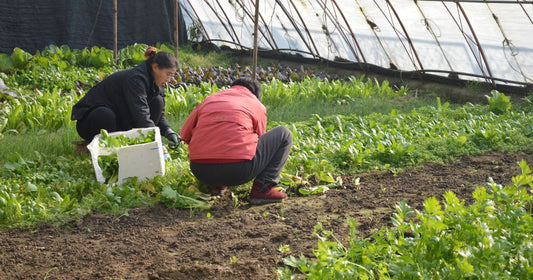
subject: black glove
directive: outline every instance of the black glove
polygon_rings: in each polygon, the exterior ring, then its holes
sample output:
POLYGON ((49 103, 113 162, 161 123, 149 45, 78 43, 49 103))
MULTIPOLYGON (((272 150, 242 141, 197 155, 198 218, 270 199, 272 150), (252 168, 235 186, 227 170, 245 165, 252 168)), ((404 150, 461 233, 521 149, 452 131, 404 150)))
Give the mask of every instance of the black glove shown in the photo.
POLYGON ((176 149, 178 145, 181 140, 177 133, 173 132, 175 131, 171 131, 167 133, 168 144, 169 148, 174 149, 176 149))

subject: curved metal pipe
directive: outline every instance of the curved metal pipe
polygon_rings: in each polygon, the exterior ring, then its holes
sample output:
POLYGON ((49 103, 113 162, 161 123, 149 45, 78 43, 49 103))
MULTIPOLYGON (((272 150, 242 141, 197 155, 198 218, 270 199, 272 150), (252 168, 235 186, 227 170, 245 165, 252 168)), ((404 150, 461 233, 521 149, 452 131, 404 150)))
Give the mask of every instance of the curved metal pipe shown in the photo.
POLYGON ((446 55, 442 46, 435 33, 431 27, 429 23, 429 20, 424 13, 422 9, 419 5, 417 0, 414 0, 415 4, 417 7, 420 13, 424 19, 424 23, 427 29, 433 37, 437 44, 447 64, 451 71, 454 71, 453 67, 451 64, 451 63, 446 55))
POLYGON ((276 2, 281 8, 293 26, 305 45, 308 49, 315 57, 319 55, 317 49, 316 51, 316 46, 315 49, 316 53, 313 53, 313 51, 311 47, 307 42, 304 35, 301 32, 296 23, 293 19, 289 14, 288 11, 282 3, 278 0, 276 0, 276 2))
POLYGON ((416 49, 413 44, 408 32, 407 31, 401 19, 393 6, 390 1, 391 0, 386 0, 386 2, 390 8, 391 8, 401 27, 406 37, 410 47, 414 54, 417 61, 419 65, 421 70, 425 69, 424 68, 416 50, 416 49))
POLYGON ((457 21, 457 20, 453 15, 444 2, 444 1, 441 0, 442 3, 461 32, 466 42, 466 44, 474 56, 475 60, 478 65, 479 68, 483 74, 483 75, 487 75, 485 74, 485 70, 478 60, 478 59, 474 50, 468 42, 468 38, 469 39, 466 35, 462 27, 457 21))
MULTIPOLYGON (((203 37, 204 35, 207 40, 210 40, 209 36, 204 25, 203 24, 199 19, 199 17, 196 11, 193 6, 190 2, 190 0, 187 0, 188 3, 194 13, 198 23, 199 23, 202 28, 203 32, 203 37)), ((192 19, 194 18, 187 12, 191 18, 192 19)))
POLYGON ((522 3, 524 3, 519 1, 520 0, 516 0, 524 12, 531 23, 533 24, 533 20, 532 19, 527 12, 524 7, 522 3))
MULTIPOLYGON (((498 17, 494 12, 489 4, 490 3, 486 3, 487 6, 492 15, 492 17, 495 21, 504 39, 502 43, 503 47, 503 48, 508 47, 512 54, 513 50, 513 46, 511 42, 508 38, 500 21, 498 17)), ((516 55, 511 54, 512 57, 513 55, 514 61, 515 63, 518 68, 518 70, 514 69, 510 62, 509 64, 512 69, 521 74, 524 79, 524 81, 531 80, 526 75, 522 69, 516 57, 516 55)), ((506 59, 508 59, 506 55, 506 59)))
MULTIPOLYGON (((364 61, 364 56, 362 53, 361 49, 355 36, 353 32, 344 15, 335 1, 333 0, 332 2, 344 20, 346 25, 348 28, 352 38, 354 41, 359 51, 359 56, 355 49, 354 49, 352 44, 347 36, 342 32, 338 32, 348 46, 354 56, 362 69, 364 69, 364 65, 359 57, 360 54, 364 61)), ((338 30, 342 31, 343 30, 336 18, 333 16, 333 12, 328 8, 325 2, 321 0, 322 6, 321 6, 324 10, 326 15, 330 18, 332 22, 338 30)), ((365 62, 366 64, 366 59, 365 62)))
POLYGON ((359 7, 359 9, 362 14, 365 18, 366 22, 370 25, 369 26, 375 37, 382 49, 388 60, 390 65, 394 65, 393 62, 393 61, 382 42, 376 31, 377 25, 370 21, 369 18, 364 10, 361 5, 360 5, 358 0, 355 0, 356 3, 359 7))
MULTIPOLYGON (((235 2, 239 4, 243 10, 253 23, 255 21, 254 19, 254 15, 248 11, 244 4, 244 3, 241 2, 241 0, 236 0, 235 2)), ((266 39, 265 39, 268 44, 269 44, 271 49, 274 49, 274 46, 273 46, 271 41, 266 39)), ((262 29, 260 28, 258 28, 259 32, 262 34, 263 38, 267 38, 264 33, 262 29)), ((254 6, 255 8, 255 5, 254 6)))
MULTIPOLYGON (((483 48, 471 23, 466 13, 460 4, 461 3, 457 3, 457 5, 460 9, 461 12, 465 18, 466 21, 471 31, 477 46, 479 50, 485 65, 488 72, 489 76, 492 79, 493 76, 490 66, 484 52, 483 48)), ((494 81, 493 79, 492 83, 494 87, 496 86, 494 81)))
MULTIPOLYGON (((263 23, 265 29, 270 36, 271 40, 272 44, 272 43, 277 51, 278 47, 271 30, 269 29, 267 24, 264 18, 261 13, 259 13, 259 17, 263 23)), ((249 0, 252 2, 253 2, 253 0, 249 0)))
MULTIPOLYGON (((219 1, 217 0, 216 1, 221 11, 223 12, 224 16, 229 24, 230 27, 235 37, 232 39, 235 40, 240 44, 239 36, 237 34, 231 23, 231 21, 228 16, 226 12, 223 8, 219 1)), ((231 34, 230 35, 231 37, 231 34)))
MULTIPOLYGON (((462 14, 465 19, 466 20, 475 42, 482 59, 485 66, 484 68, 476 58, 476 62, 477 61, 480 68, 480 69, 485 76, 491 77, 493 76, 491 72, 487 61, 486 60, 483 50, 475 32, 474 31, 472 26, 465 12, 460 4, 461 3, 455 2, 456 6, 458 7, 462 14), (488 74, 487 76, 485 73, 485 69, 487 70, 488 74)), ((444 0, 441 0, 441 1, 452 17, 456 24, 458 26, 462 33, 465 40, 468 41, 468 39, 460 24, 458 23, 456 19, 448 8, 444 2, 444 0)), ((476 55, 475 52, 470 46, 467 42, 467 44, 471 50, 474 56, 476 55)), ((493 86, 495 86, 494 79, 492 82, 493 86)))
MULTIPOLYGON (((341 15, 349 31, 351 36, 355 43, 360 56, 361 56, 362 61, 365 63, 367 63, 366 59, 357 39, 355 36, 355 34, 352 29, 347 20, 344 14, 341 10, 339 6, 336 1, 337 0, 334 0, 332 1, 341 15)), ((354 54, 357 59, 359 63, 360 62, 359 58, 355 52, 354 54)))
MULTIPOLYGON (((209 0, 203 0, 212 11, 215 15, 228 34, 232 39, 233 40, 237 40, 238 42, 238 38, 237 36, 233 37, 233 35, 224 22, 224 21, 219 15, 215 9, 208 1, 209 0)), ((221 9, 223 13, 226 18, 227 22, 230 22, 229 18, 227 16, 222 8, 219 3, 219 6, 221 9)), ((218 4, 218 1, 217 2, 218 4)))
POLYGON ((303 26, 305 31, 315 50, 318 56, 319 54, 318 48, 317 48, 312 36, 311 35, 305 23, 305 21, 302 17, 300 13, 295 5, 293 1, 289 1, 293 6, 293 7, 297 14, 303 26))
POLYGON ((394 24, 387 16, 387 15, 383 10, 380 5, 375 1, 377 0, 373 0, 374 3, 381 12, 386 20, 387 20, 394 31, 399 41, 403 47, 413 66, 413 67, 416 71, 419 68, 416 63, 413 59, 411 54, 409 51, 408 47, 405 46, 404 42, 401 38, 401 37, 394 24))

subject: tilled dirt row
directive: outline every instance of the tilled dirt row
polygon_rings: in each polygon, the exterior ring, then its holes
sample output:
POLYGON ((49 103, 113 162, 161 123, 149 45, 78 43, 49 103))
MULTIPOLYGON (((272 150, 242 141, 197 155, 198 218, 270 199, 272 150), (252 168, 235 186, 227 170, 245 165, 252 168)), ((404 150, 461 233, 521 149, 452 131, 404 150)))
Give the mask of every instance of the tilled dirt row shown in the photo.
POLYGON ((2 279, 276 279, 275 268, 283 265, 282 259, 288 255, 313 257, 312 249, 317 247, 317 238, 313 234, 313 228, 319 222, 344 242, 348 235, 347 217, 356 218, 362 239, 384 225, 389 225, 391 215, 397 202, 404 200, 410 205, 419 208, 427 197, 434 196, 438 198, 449 189, 468 202, 475 187, 486 185, 489 177, 504 185, 510 184, 512 176, 520 174, 518 162, 524 158, 531 166, 533 156, 522 153, 510 154, 490 153, 480 156, 466 157, 455 163, 447 165, 427 164, 422 167, 404 170, 399 173, 365 173, 343 178, 344 186, 321 195, 306 197, 293 197, 280 204, 252 206, 241 200, 236 208, 229 196, 218 199, 210 211, 210 218, 205 211, 167 208, 161 205, 130 210, 128 215, 114 216, 95 213, 69 225, 58 227, 43 225, 30 230, 16 230, 0 231, 0 273, 2 279), (360 185, 354 185, 354 178, 360 178, 360 185), (280 250, 281 246, 289 247, 290 251, 280 250))

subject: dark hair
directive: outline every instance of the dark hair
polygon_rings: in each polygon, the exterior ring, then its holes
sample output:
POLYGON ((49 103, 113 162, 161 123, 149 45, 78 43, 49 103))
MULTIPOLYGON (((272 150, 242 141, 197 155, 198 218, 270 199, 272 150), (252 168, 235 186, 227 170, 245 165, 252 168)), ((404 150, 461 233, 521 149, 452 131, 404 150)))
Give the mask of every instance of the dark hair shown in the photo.
POLYGON ((244 77, 246 78, 239 78, 234 81, 231 85, 232 86, 238 85, 243 86, 250 90, 260 101, 261 99, 261 84, 256 80, 254 80, 250 78, 244 77))
POLYGON ((146 50, 144 54, 146 61, 150 64, 154 64, 154 63, 158 64, 159 67, 164 69, 173 68, 179 68, 178 63, 176 57, 172 54, 168 52, 164 51, 157 52, 156 48, 152 46, 149 46, 146 50))

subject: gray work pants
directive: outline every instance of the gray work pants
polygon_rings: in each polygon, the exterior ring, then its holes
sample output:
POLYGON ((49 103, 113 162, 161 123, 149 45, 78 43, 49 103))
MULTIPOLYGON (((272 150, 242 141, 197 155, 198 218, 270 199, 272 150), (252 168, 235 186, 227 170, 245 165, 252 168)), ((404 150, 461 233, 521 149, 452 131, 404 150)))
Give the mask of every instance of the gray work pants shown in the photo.
POLYGON ((263 183, 279 183, 280 174, 284 166, 291 148, 293 140, 291 131, 287 128, 283 126, 278 126, 268 131, 259 138, 255 156, 252 160, 242 162, 230 163, 219 163, 211 164, 190 162, 190 167, 193 174, 202 182, 210 186, 237 186, 248 182, 254 179, 263 183))

